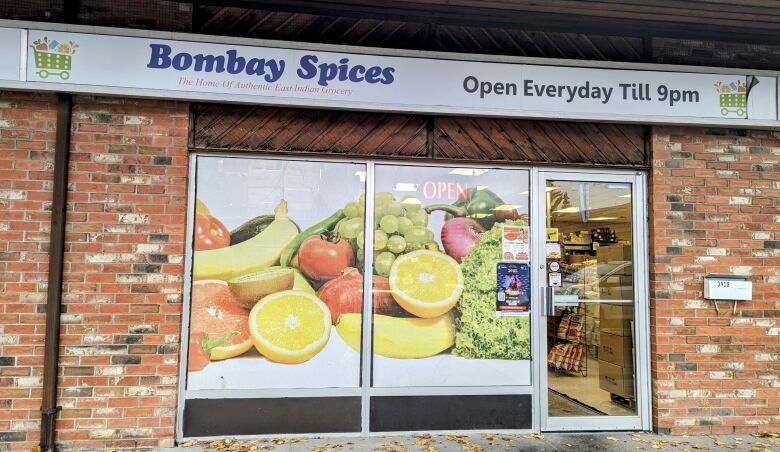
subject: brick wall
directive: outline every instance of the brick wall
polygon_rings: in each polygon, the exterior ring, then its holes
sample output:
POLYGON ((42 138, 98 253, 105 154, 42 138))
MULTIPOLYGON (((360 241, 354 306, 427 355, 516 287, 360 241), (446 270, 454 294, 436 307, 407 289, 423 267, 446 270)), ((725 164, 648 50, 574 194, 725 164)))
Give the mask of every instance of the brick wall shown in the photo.
POLYGON ((62 318, 59 404, 64 407, 58 418, 57 440, 74 448, 93 447, 128 447, 172 445, 175 421, 186 208, 187 148, 188 104, 160 101, 78 97, 74 99, 66 239, 64 303, 67 312, 62 318))
POLYGON ((56 117, 56 97, 52 95, 40 95, 0 92, 0 451, 8 444, 27 444, 38 439, 40 412, 44 330, 45 317, 43 313, 46 300, 54 144, 56 117))
POLYGON ((780 136, 779 132, 655 127, 653 137, 653 168, 650 187, 652 361, 654 424, 659 431, 677 433, 737 433, 780 430, 780 229, 780 136), (709 273, 730 273, 749 276, 753 283, 753 301, 739 303, 736 315, 732 315, 730 302, 721 302, 719 316, 710 302, 703 299, 703 276, 709 273))
MULTIPOLYGON (((56 441, 70 448, 167 446, 173 444, 176 403, 186 201, 188 104, 161 101, 74 97, 68 200, 58 403, 63 407, 58 419, 56 441)), ((0 448, 27 450, 38 441, 40 406, 48 240, 56 98, 3 92, 0 107, 0 304, 0 448)))

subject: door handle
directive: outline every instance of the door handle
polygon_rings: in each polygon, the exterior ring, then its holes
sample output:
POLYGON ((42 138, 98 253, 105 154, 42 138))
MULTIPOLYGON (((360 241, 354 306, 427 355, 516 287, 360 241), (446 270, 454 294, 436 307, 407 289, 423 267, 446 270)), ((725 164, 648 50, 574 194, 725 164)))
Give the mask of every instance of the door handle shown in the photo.
POLYGON ((544 305, 543 312, 543 316, 554 316, 554 287, 547 286, 542 288, 542 297, 544 305))

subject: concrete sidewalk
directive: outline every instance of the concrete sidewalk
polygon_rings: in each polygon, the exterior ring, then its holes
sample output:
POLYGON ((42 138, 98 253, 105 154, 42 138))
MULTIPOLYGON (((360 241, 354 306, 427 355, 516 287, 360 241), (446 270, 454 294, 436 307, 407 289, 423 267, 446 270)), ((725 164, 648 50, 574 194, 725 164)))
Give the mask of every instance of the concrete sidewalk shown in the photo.
POLYGON ((644 450, 649 451, 662 450, 686 452, 721 451, 780 452, 780 434, 765 434, 761 436, 743 435, 703 436, 668 436, 645 433, 578 433, 574 434, 484 434, 462 435, 434 435, 420 434, 409 436, 377 436, 366 438, 349 437, 315 438, 289 438, 246 440, 226 440, 197 442, 193 441, 185 442, 177 448, 165 449, 172 452, 230 451, 323 452, 361 451, 394 452, 469 452, 492 451, 593 451, 603 452, 644 450))

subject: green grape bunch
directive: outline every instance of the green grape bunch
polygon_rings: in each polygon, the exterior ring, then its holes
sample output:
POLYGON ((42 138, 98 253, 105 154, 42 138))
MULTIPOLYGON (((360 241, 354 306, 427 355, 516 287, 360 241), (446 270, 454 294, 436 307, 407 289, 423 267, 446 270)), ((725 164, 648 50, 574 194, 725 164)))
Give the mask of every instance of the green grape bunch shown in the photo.
MULTIPOLYGON (((434 241, 434 233, 428 229, 428 213, 422 208, 422 204, 415 196, 407 195, 398 201, 390 192, 377 192, 374 199, 374 239, 373 243, 374 259, 374 274, 387 277, 394 261, 399 255, 421 249, 439 250, 438 244, 434 241)), ((342 237, 349 241, 356 253, 356 261, 362 269, 364 256, 365 194, 361 194, 357 201, 347 203, 343 209, 345 216, 336 226, 335 231, 342 237)))

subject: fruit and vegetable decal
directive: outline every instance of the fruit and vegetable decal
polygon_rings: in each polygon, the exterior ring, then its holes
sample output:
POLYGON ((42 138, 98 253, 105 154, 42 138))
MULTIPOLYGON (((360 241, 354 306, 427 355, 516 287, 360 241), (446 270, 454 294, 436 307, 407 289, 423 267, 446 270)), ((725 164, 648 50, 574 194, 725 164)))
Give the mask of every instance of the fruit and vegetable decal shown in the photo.
MULTIPOLYGON (((372 268, 373 353, 381 357, 402 360, 419 360, 441 355, 461 359, 530 359, 530 330, 528 320, 495 316, 496 263, 501 259, 501 225, 507 224, 527 225, 527 218, 489 189, 480 187, 464 189, 453 202, 424 204, 419 196, 377 192, 374 198, 373 263, 368 267, 364 261, 365 193, 353 198, 331 212, 324 212, 319 221, 301 220, 300 226, 291 217, 287 199, 272 199, 273 212, 253 212, 231 231, 207 206, 212 200, 197 199, 193 235, 193 258, 188 371, 199 372, 215 362, 236 358, 258 360, 278 367, 314 362, 332 346, 359 353, 362 345, 362 324, 365 268, 372 268)), ((339 363, 321 361, 323 372, 339 363)), ((262 387, 263 374, 255 375, 262 387)))

